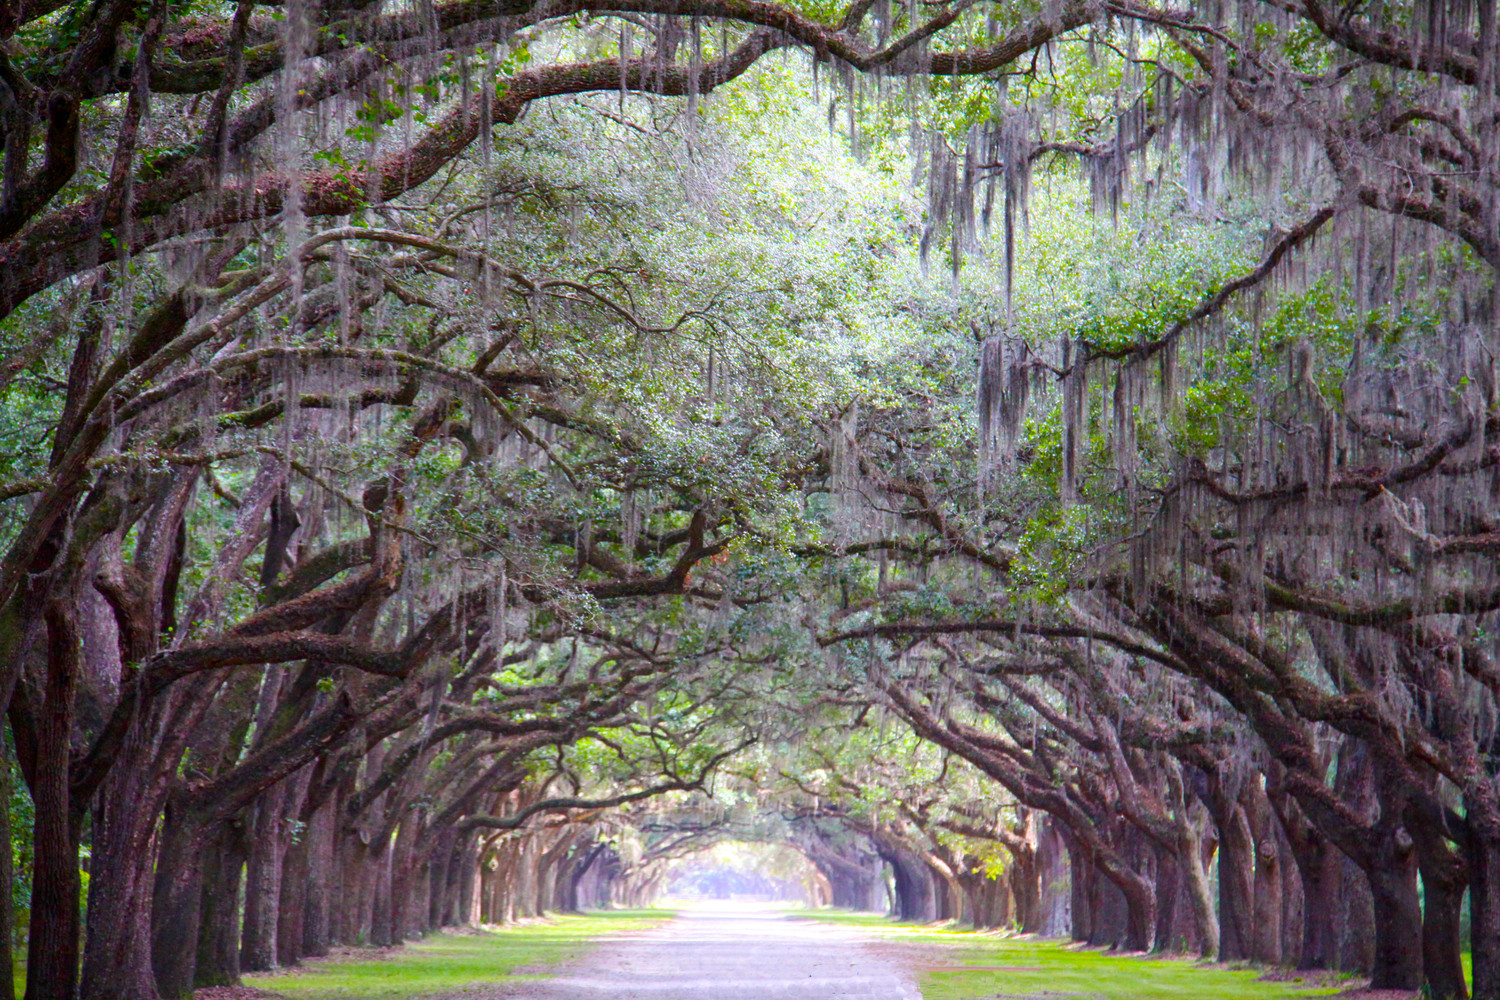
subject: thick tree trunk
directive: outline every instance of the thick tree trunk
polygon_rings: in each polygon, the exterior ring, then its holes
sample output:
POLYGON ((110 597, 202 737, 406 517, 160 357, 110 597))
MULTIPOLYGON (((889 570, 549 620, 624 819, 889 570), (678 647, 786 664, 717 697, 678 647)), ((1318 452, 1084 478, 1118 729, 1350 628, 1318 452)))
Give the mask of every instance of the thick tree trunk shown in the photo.
POLYGON ((1070 849, 1069 854, 1071 906, 1071 938, 1076 942, 1090 942, 1094 939, 1095 907, 1094 902, 1097 896, 1098 871, 1075 849, 1070 849))
POLYGON ((885 908, 885 894, 882 874, 883 864, 879 855, 857 851, 847 844, 835 844, 818 831, 812 831, 798 844, 827 880, 831 891, 830 905, 851 910, 878 912, 885 908))
POLYGON ((931 869, 910 851, 900 847, 888 846, 882 848, 882 853, 892 868, 895 880, 896 916, 899 920, 920 923, 931 923, 937 919, 938 905, 936 889, 931 869))
POLYGON ((385 867, 384 845, 370 846, 357 833, 349 832, 338 836, 336 846, 338 862, 335 869, 341 897, 347 903, 334 909, 330 915, 331 937, 335 943, 346 945, 368 944, 373 940, 374 919, 382 871, 385 867))
POLYGON ((976 929, 991 929, 1009 925, 1012 916, 1009 904, 1011 893, 1008 877, 989 878, 982 871, 970 873, 964 880, 965 889, 970 899, 970 907, 973 917, 973 924, 976 929))
POLYGON ((1243 808, 1237 799, 1216 792, 1211 798, 1210 809, 1219 832, 1219 900, 1218 911, 1220 934, 1219 960, 1224 962, 1251 959, 1254 940, 1254 843, 1251 830, 1243 808))
POLYGON ((1410 849, 1392 845, 1395 849, 1382 852, 1386 864, 1376 866, 1367 873, 1372 898, 1375 942, 1371 982, 1371 989, 1420 990, 1423 983, 1422 915, 1418 892, 1415 860, 1410 849))
POLYGON ((159 987, 152 970, 151 919, 156 853, 153 841, 160 807, 144 787, 145 770, 133 767, 134 759, 128 756, 116 764, 104 786, 101 807, 95 812, 89 897, 89 931, 83 959, 81 996, 86 1000, 156 1000, 159 987))
POLYGON ((1339 897, 1343 905, 1335 912, 1334 931, 1337 937, 1337 950, 1334 968, 1361 975, 1369 975, 1373 969, 1375 946, 1375 916, 1369 881, 1364 871, 1340 853, 1338 863, 1339 897))
POLYGON ((1258 780, 1248 781, 1240 797, 1254 844, 1253 897, 1253 934, 1251 942, 1251 955, 1256 961, 1271 965, 1281 964, 1282 958, 1282 917, 1283 913, 1281 857, 1278 821, 1258 780))
POLYGON ((455 838, 450 850, 451 861, 448 866, 445 885, 442 926, 457 926, 469 924, 472 919, 469 914, 473 888, 474 865, 478 862, 473 855, 474 838, 471 832, 455 838))
POLYGON ((1157 903, 1154 884, 1151 879, 1142 877, 1128 880, 1119 886, 1126 908, 1126 926, 1122 946, 1126 951, 1145 952, 1150 950, 1154 942, 1157 903))
POLYGON ((1156 930, 1152 950, 1160 952, 1174 951, 1175 938, 1181 938, 1176 932, 1177 902, 1180 894, 1182 878, 1180 867, 1172 853, 1159 849, 1156 870, 1155 893, 1157 901, 1156 930))
POLYGON ((1037 933, 1041 931, 1042 917, 1042 888, 1036 851, 1029 850, 1011 851, 1012 861, 1008 874, 1009 889, 1015 900, 1015 920, 1023 933, 1037 933))
POLYGON ((301 958, 304 938, 310 864, 308 840, 305 829, 288 846, 284 856, 278 913, 276 954, 280 966, 295 966, 301 958))
POLYGON ((1319 836, 1299 859, 1303 889, 1304 909, 1303 937, 1298 967, 1304 969, 1325 969, 1338 967, 1338 957, 1340 953, 1337 915, 1342 912, 1342 856, 1333 845, 1319 836))
POLYGON ((1038 821, 1036 841, 1037 877, 1039 896, 1037 925, 1029 928, 1023 922, 1021 930, 1053 937, 1063 937, 1070 933, 1072 919, 1069 894, 1066 890, 1070 869, 1070 853, 1053 820, 1046 815, 1038 821))
POLYGON ((207 859, 208 834, 201 820, 186 810, 169 803, 162 831, 151 912, 153 965, 158 989, 166 1000, 183 1000, 191 996, 195 984, 203 889, 203 867, 207 859))
POLYGON ((397 899, 401 904, 398 909, 398 933, 403 941, 407 936, 424 936, 428 931, 427 915, 430 903, 430 892, 432 884, 430 859, 424 857, 417 857, 412 861, 408 895, 397 899))
POLYGON ((1461 935, 1461 911, 1465 886, 1448 884, 1436 880, 1428 881, 1424 878, 1423 886, 1422 965, 1426 985, 1425 994, 1433 1000, 1464 1000, 1469 996, 1462 958, 1461 935))
POLYGON ((331 801, 325 801, 314 814, 308 825, 308 869, 301 955, 321 958, 329 953, 332 937, 331 929, 333 908, 328 904, 336 882, 335 857, 335 819, 340 800, 336 797, 331 801))
POLYGON ((1332 926, 1337 907, 1336 850, 1308 819, 1285 787, 1286 768, 1274 762, 1267 774, 1268 801, 1277 816, 1294 864, 1283 868, 1298 881, 1301 907, 1300 938, 1294 948, 1288 948, 1283 954, 1296 956, 1297 969, 1331 969, 1336 949, 1332 926))
POLYGON ((1275 827, 1278 836, 1279 852, 1282 859, 1280 866, 1282 881, 1281 952, 1283 966, 1295 963, 1300 955, 1304 932, 1304 904, 1300 872, 1286 830, 1278 815, 1275 827))
POLYGON ((418 836, 419 821, 415 809, 405 813, 389 850, 390 860, 388 887, 382 908, 378 906, 372 943, 382 947, 399 944, 405 939, 408 909, 412 904, 412 894, 417 874, 414 870, 413 848, 418 836))
POLYGON ((1204 957, 1216 956, 1220 948, 1220 927, 1211 880, 1209 876, 1204 844, 1184 844, 1177 858, 1183 873, 1183 889, 1193 918, 1197 951, 1204 957))
POLYGON ((10 819, 10 805, 14 784, 14 777, 8 746, 2 734, 0 734, 0 1000, 15 1000, 14 985, 14 910, 12 905, 14 888, 14 868, 10 819))
POLYGON ((538 849, 532 842, 532 838, 526 838, 517 845, 517 853, 515 875, 512 892, 514 900, 514 917, 519 918, 537 917, 536 904, 537 859, 538 849))
POLYGON ((281 785, 262 793, 253 808, 245 882, 245 893, 240 961, 242 970, 248 972, 273 970, 278 964, 277 937, 284 857, 283 831, 286 825, 282 806, 285 797, 281 785))
POLYGON ((1278 793, 1271 800, 1279 815, 1290 845, 1301 890, 1302 913, 1300 945, 1298 949, 1297 968, 1307 970, 1336 968, 1339 951, 1339 917, 1343 911, 1341 891, 1343 856, 1331 842, 1310 823, 1293 800, 1278 793))
POLYGON ((164 815, 184 744, 199 715, 190 708, 211 696, 218 681, 208 679, 180 683, 136 722, 97 794, 90 887, 89 927, 83 965, 83 1000, 145 1000, 182 995, 192 984, 196 945, 172 947, 171 980, 163 984, 157 967, 167 958, 158 948, 158 930, 164 914, 176 906, 192 906, 191 927, 197 927, 200 888, 194 873, 203 862, 200 840, 183 862, 166 851, 183 849, 179 842, 184 833, 207 836, 180 802, 164 815), (184 821, 195 825, 191 831, 181 829, 184 821), (188 881, 178 885, 179 870, 188 881))
POLYGON ((71 804, 69 756, 79 666, 78 637, 65 602, 55 601, 47 610, 48 672, 44 702, 36 720, 36 745, 31 792, 34 806, 32 908, 28 946, 27 1000, 74 1000, 79 981, 80 905, 79 838, 71 804))
POLYGON ((237 985, 241 979, 239 962, 241 889, 245 854, 242 833, 232 822, 221 826, 210 850, 203 875, 195 986, 237 985))
POLYGON ((1092 912, 1092 932, 1088 941, 1091 945, 1115 948, 1120 947, 1128 934, 1129 924, 1129 913, 1127 901, 1119 887, 1100 870, 1090 884, 1089 904, 1092 912))
POLYGON ((1471 807, 1470 818, 1471 837, 1468 857, 1471 873, 1470 897, 1471 903, 1471 938, 1473 970, 1473 1000, 1500 1000, 1500 804, 1492 801, 1491 806, 1498 806, 1486 814, 1471 807))
POLYGON ((1282 884, 1278 846, 1273 835, 1256 842, 1257 861, 1254 876, 1254 938, 1251 952, 1256 961, 1270 965, 1279 965, 1282 960, 1282 930, 1281 926, 1283 911, 1282 884))
POLYGON ((1441 830, 1435 829, 1420 816, 1413 814, 1409 826, 1415 843, 1422 888, 1422 956, 1426 995, 1433 1000, 1465 1000, 1469 995, 1462 959, 1461 934, 1461 913, 1464 894, 1470 881, 1468 868, 1464 861, 1449 845, 1441 830))
POLYGON ((395 875, 390 854, 392 849, 388 846, 384 852, 372 858, 373 863, 370 874, 373 888, 369 929, 366 939, 367 943, 376 947, 386 947, 397 943, 394 932, 395 918, 392 913, 393 905, 392 898, 395 875))
POLYGON ((453 833, 445 830, 436 837, 428 851, 429 862, 427 868, 428 881, 427 896, 428 905, 425 912, 423 923, 426 928, 434 930, 444 925, 447 878, 452 861, 453 833))

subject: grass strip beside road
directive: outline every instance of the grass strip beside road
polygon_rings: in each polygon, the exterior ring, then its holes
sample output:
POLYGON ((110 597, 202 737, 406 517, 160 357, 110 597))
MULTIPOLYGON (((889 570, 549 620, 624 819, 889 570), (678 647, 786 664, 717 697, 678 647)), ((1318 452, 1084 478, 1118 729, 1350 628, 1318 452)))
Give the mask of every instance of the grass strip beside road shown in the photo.
POLYGON ((924 1000, 977 1000, 997 997, 1059 1000, 1283 1000, 1331 995, 1349 984, 1316 986, 1298 981, 1261 980, 1262 970, 1229 967, 1187 959, 1122 955, 1057 941, 894 923, 879 915, 813 910, 805 918, 865 929, 891 941, 935 946, 931 964, 921 971, 919 983, 924 1000))
POLYGON ((515 925, 464 933, 444 933, 385 952, 362 951, 344 959, 308 960, 300 967, 278 972, 245 976, 245 983, 296 1000, 403 1000, 454 994, 474 986, 538 978, 545 968, 576 956, 592 941, 606 934, 650 928, 672 918, 672 911, 660 909, 602 911, 581 915, 559 915, 515 925))

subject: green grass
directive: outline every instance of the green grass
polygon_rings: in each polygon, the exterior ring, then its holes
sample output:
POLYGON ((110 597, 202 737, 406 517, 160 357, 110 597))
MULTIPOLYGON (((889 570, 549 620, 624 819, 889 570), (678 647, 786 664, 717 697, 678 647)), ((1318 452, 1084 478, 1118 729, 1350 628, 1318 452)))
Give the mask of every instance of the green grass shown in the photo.
POLYGON ((304 966, 284 972, 246 976, 245 983, 276 992, 292 1000, 386 1000, 414 998, 455 992, 474 985, 537 977, 535 967, 553 964, 577 955, 589 941, 607 933, 648 928, 671 917, 669 910, 618 910, 575 916, 552 916, 545 921, 475 933, 438 935, 380 957, 349 960, 309 961, 304 966))
POLYGON ((807 918, 863 928, 917 943, 943 946, 945 951, 935 953, 931 965, 941 967, 923 973, 920 984, 924 1000, 977 1000, 997 995, 1100 998, 1119 1000, 1281 1000, 1290 997, 1317 997, 1337 992, 1340 986, 1313 988, 1294 982, 1261 981, 1257 970, 1228 968, 1181 959, 1132 957, 1072 946, 1064 942, 1011 938, 969 931, 893 924, 879 915, 822 911, 808 914, 807 918))

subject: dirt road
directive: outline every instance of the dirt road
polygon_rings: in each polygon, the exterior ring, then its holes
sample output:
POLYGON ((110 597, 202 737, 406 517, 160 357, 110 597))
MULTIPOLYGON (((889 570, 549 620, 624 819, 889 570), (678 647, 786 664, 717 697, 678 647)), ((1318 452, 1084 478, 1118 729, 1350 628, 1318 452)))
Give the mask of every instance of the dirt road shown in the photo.
POLYGON ((796 920, 786 913, 726 905, 685 911, 677 919, 652 930, 611 937, 574 963, 560 969, 556 976, 518 987, 506 995, 522 1000, 783 1000, 921 1000, 912 976, 869 946, 869 937, 849 928, 796 920))

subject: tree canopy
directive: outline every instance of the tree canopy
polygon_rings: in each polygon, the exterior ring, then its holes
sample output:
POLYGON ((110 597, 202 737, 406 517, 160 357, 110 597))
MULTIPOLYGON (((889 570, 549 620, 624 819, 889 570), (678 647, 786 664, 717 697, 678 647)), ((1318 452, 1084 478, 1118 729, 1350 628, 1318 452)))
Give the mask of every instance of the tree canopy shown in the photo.
POLYGON ((28 1000, 157 1000, 358 942, 386 944, 445 925, 652 899, 696 856, 752 858, 765 885, 798 882, 815 901, 1115 944, 1369 974, 1374 987, 1500 1000, 1500 397, 1500 48, 1493 0, 1193 0, 1189 2, 597 0, 29 0, 0 13, 0 438, 0 667, 13 907, 0 907, 0 965, 23 940, 28 1000))

